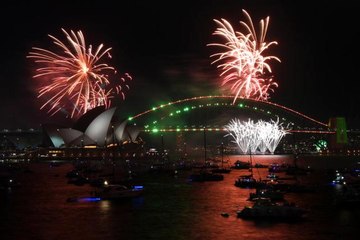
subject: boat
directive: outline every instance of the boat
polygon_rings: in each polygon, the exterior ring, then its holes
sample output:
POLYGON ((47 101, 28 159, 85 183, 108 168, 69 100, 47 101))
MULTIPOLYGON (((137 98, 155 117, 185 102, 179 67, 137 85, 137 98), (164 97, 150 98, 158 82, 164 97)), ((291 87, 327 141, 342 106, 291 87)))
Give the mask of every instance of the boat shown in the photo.
POLYGON ((299 182, 292 183, 288 183, 280 181, 269 181, 268 184, 269 185, 275 190, 288 193, 313 193, 317 191, 318 187, 318 186, 307 185, 299 183, 299 182))
POLYGON ((21 186, 21 184, 17 181, 9 174, 1 174, 0 177, 0 189, 2 189, 3 190, 16 188, 21 186))
POLYGON ((251 164, 249 162, 245 162, 240 160, 237 160, 231 168, 236 169, 247 169, 251 168, 251 164))
POLYGON ((211 163, 214 161, 207 161, 209 160, 206 155, 206 132, 204 127, 204 152, 205 154, 204 155, 205 165, 197 171, 192 173, 189 177, 190 181, 195 182, 214 181, 220 181, 224 180, 224 176, 222 174, 216 173, 214 173, 208 169, 210 168, 214 168, 213 164, 211 163))
POLYGON ((138 185, 129 187, 125 185, 119 184, 109 184, 105 181, 104 185, 100 187, 97 187, 95 191, 93 192, 93 196, 101 199, 102 200, 119 200, 132 198, 141 196, 142 195, 144 190, 143 186, 138 185))
POLYGON ((286 172, 286 170, 287 170, 289 166, 288 164, 284 164, 272 163, 268 168, 269 173, 273 173, 286 172))
POLYGON ((246 206, 241 210, 237 212, 237 217, 247 219, 261 219, 284 220, 299 220, 303 218, 307 212, 306 210, 302 208, 297 206, 293 203, 285 202, 281 203, 277 203, 273 202, 268 198, 257 198, 253 206, 246 206))
POLYGON ((257 163, 252 167, 257 168, 268 168, 268 165, 257 163))
POLYGON ((284 193, 280 191, 278 191, 268 187, 269 188, 257 188, 255 192, 250 193, 249 201, 255 201, 260 198, 268 198, 272 201, 280 201, 284 200, 284 193))
MULTIPOLYGON (((237 178, 234 185, 237 187, 244 188, 254 188, 263 187, 267 184, 265 182, 260 180, 256 180, 253 175, 253 171, 252 167, 250 167, 249 170, 251 173, 248 175, 242 175, 237 178)), ((251 151, 250 153, 250 157, 249 166, 251 166, 252 166, 252 162, 251 151)))
POLYGON ((237 187, 246 188, 255 188, 257 184, 257 180, 251 175, 242 175, 244 176, 240 176, 235 180, 235 184, 233 184, 237 187))
POLYGON ((253 176, 252 174, 248 175, 242 175, 237 178, 234 185, 237 187, 244 188, 255 188, 263 186, 267 185, 266 184, 265 182, 256 180, 253 176))
POLYGON ((279 176, 272 172, 267 175, 267 179, 272 180, 276 180, 280 177, 279 176))
POLYGON ((231 171, 231 169, 227 167, 224 167, 224 151, 223 142, 221 145, 221 167, 218 167, 211 170, 212 173, 224 173, 224 174, 232 172, 231 171))
POLYGON ((210 171, 213 173, 230 173, 231 171, 232 170, 228 168, 218 167, 220 168, 215 168, 210 171))
POLYGON ((230 215, 230 214, 226 212, 223 212, 222 211, 221 216, 225 217, 229 217, 230 215))
POLYGON ((335 188, 334 201, 335 205, 343 207, 348 207, 359 206, 360 204, 360 184, 348 184, 344 185, 338 186, 335 188))
POLYGON ((220 181, 224 180, 224 176, 222 174, 218 174, 211 172, 207 170, 200 170, 200 171, 193 173, 190 175, 190 179, 192 182, 196 182, 213 181, 220 181))
POLYGON ((345 185, 346 183, 345 177, 344 176, 340 171, 336 170, 336 175, 334 179, 333 181, 332 179, 332 184, 336 184, 345 185))

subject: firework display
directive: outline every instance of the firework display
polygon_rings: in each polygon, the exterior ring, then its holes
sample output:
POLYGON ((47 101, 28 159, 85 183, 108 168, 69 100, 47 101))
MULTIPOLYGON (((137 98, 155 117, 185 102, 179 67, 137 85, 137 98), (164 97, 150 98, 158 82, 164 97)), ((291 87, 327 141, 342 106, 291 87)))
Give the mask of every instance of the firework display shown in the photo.
POLYGON ((92 45, 87 46, 82 32, 67 31, 62 29, 67 41, 64 42, 53 36, 49 35, 58 51, 51 51, 43 48, 33 47, 27 57, 33 59, 38 66, 36 74, 32 77, 41 80, 41 86, 38 91, 38 98, 45 99, 41 109, 47 108, 49 113, 53 115, 59 111, 64 110, 70 113, 71 118, 81 115, 98 106, 104 106, 107 108, 111 105, 111 101, 114 97, 121 96, 125 98, 124 91, 130 87, 125 83, 132 78, 127 72, 123 77, 118 77, 114 67, 110 66, 105 62, 105 58, 111 58, 110 52, 111 48, 104 49, 104 45, 100 44, 97 48, 93 48, 92 45))
POLYGON ((227 136, 231 136, 234 140, 233 142, 237 144, 242 153, 256 153, 257 150, 263 154, 268 150, 273 155, 275 151, 282 138, 287 134, 289 129, 283 127, 279 120, 276 121, 272 120, 268 122, 261 120, 255 123, 250 118, 247 122, 237 119, 233 119, 224 127, 228 132, 227 136))
POLYGON ((265 56, 263 52, 272 45, 278 44, 274 41, 270 42, 265 42, 269 21, 269 17, 260 21, 260 32, 257 36, 254 25, 250 16, 244 9, 243 12, 246 17, 247 22, 240 21, 240 25, 245 28, 243 32, 235 31, 230 23, 224 19, 218 20, 214 19, 218 26, 213 34, 222 37, 226 43, 212 43, 207 45, 222 48, 223 51, 210 55, 215 59, 212 64, 217 63, 217 68, 221 69, 222 86, 228 87, 233 95, 235 96, 233 102, 238 98, 252 98, 258 100, 268 100, 270 92, 273 91, 273 88, 279 86, 273 81, 273 77, 269 75, 272 71, 268 61, 273 59, 280 62, 280 59, 275 56, 265 56))

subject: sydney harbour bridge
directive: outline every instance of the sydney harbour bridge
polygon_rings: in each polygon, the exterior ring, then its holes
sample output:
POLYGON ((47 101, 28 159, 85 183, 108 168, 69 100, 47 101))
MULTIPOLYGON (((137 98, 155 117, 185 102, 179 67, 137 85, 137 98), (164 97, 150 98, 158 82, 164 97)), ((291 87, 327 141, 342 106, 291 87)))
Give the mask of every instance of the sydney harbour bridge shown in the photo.
POLYGON ((180 151, 187 151, 185 147, 196 146, 201 149, 206 134, 207 145, 218 146, 224 142, 230 143, 231 139, 225 138, 226 134, 225 126, 232 119, 236 118, 244 121, 248 120, 279 121, 287 130, 289 134, 282 141, 283 150, 294 148, 295 143, 313 146, 319 139, 328 142, 329 149, 343 149, 347 143, 347 130, 344 118, 330 118, 328 123, 324 123, 297 111, 272 102, 239 98, 233 104, 233 96, 217 95, 213 96, 201 96, 183 99, 161 104, 131 116, 126 116, 116 107, 111 109, 97 108, 90 111, 78 120, 73 127, 60 128, 56 126, 48 126, 41 131, 16 129, 16 131, 2 130, 3 137, 25 148, 30 135, 34 143, 34 134, 46 135, 38 138, 43 140, 48 138, 47 147, 61 148, 82 147, 94 145, 102 148, 123 142, 135 141, 138 136, 146 143, 146 148, 154 148, 162 151, 166 148, 176 149, 180 151))
POLYGON ((292 146, 295 141, 305 141, 309 142, 312 137, 312 145, 315 141, 323 139, 329 142, 329 147, 333 149, 343 148, 347 139, 346 131, 346 125, 343 118, 337 118, 329 119, 329 123, 324 123, 299 112, 281 105, 272 102, 240 98, 233 104, 233 96, 216 95, 214 96, 201 96, 183 99, 172 102, 164 103, 133 116, 128 117, 128 124, 139 126, 141 130, 154 138, 159 135, 163 138, 169 139, 169 136, 180 136, 188 139, 181 139, 185 143, 194 139, 199 142, 199 132, 206 132, 210 143, 212 139, 215 145, 225 141, 226 130, 224 127, 231 119, 236 118, 245 121, 249 119, 255 120, 272 121, 278 120, 287 130, 290 134, 285 141, 290 142, 292 146))

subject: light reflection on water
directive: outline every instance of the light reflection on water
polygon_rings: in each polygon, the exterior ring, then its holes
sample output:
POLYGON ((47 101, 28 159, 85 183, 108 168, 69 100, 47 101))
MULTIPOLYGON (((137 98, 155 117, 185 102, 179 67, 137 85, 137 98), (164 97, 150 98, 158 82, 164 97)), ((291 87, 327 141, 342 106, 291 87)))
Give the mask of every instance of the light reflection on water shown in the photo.
MULTIPOLYGON (((248 174, 248 170, 234 170, 229 174, 225 174, 224 181, 216 182, 190 183, 187 179, 191 172, 179 172, 177 179, 169 174, 155 174, 144 177, 141 180, 145 188, 144 196, 132 200, 119 202, 107 201, 80 203, 66 203, 67 198, 77 196, 86 196, 93 190, 89 185, 79 186, 67 184, 66 173, 72 169, 71 164, 66 164, 52 168, 45 164, 35 164, 31 166, 34 172, 18 175, 23 187, 16 189, 0 200, 0 239, 172 239, 211 239, 215 240, 238 239, 352 239, 358 229, 360 217, 359 209, 343 209, 333 206, 325 171, 317 170, 309 176, 301 177, 302 181, 316 184, 322 188, 316 193, 289 193, 285 194, 286 199, 311 210, 306 220, 295 223, 244 220, 236 217, 236 212, 246 205, 252 205, 247 199, 252 190, 238 188, 233 185, 239 175, 248 174), (228 218, 221 216, 223 212, 230 214, 228 218)), ((252 156, 254 161, 261 164, 292 162, 292 156, 252 156)), ((298 163, 304 165, 311 164, 315 169, 321 165, 317 162, 306 159, 300 159, 298 163)), ((265 178, 268 169, 255 169, 254 175, 265 178)), ((233 156, 230 160, 246 160, 250 156, 233 156)), ((328 166, 335 166, 330 161, 328 166)))

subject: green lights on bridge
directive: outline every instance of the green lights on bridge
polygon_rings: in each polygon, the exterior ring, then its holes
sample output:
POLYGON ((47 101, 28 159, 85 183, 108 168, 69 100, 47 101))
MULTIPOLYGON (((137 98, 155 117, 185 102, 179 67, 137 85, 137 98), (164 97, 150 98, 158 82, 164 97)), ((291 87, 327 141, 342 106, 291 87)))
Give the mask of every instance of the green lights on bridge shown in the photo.
MULTIPOLYGON (((267 118, 277 117, 285 122, 288 117, 279 117, 276 113, 276 109, 280 108, 281 111, 289 112, 295 114, 295 116, 302 117, 310 121, 314 122, 323 126, 328 127, 328 125, 317 121, 306 116, 300 113, 280 105, 268 102, 261 102, 262 105, 256 106, 257 101, 244 99, 242 101, 235 104, 229 102, 228 99, 232 100, 233 96, 201 96, 199 97, 194 97, 167 103, 162 103, 148 110, 136 115, 128 117, 128 121, 133 121, 142 115, 151 114, 152 117, 145 118, 145 122, 141 122, 141 125, 145 126, 143 131, 151 133, 164 132, 194 131, 201 131, 201 128, 197 128, 193 124, 190 129, 187 125, 182 128, 180 126, 174 126, 174 124, 189 120, 192 121, 192 116, 184 116, 184 119, 181 118, 182 113, 186 113, 193 112, 190 110, 196 110, 201 111, 203 108, 206 112, 210 108, 219 106, 232 108, 235 107, 242 110, 250 111, 268 115, 267 118), (203 101, 209 99, 224 99, 225 102, 218 101, 206 102, 203 101), (267 109, 263 104, 267 104, 271 107, 276 107, 273 112, 267 109), (169 128, 162 128, 166 126, 167 124, 169 128), (174 107, 167 108, 171 105, 174 107), (201 100, 201 103, 196 101, 201 100)), ((206 131, 222 131, 225 129, 219 128, 219 130, 215 124, 211 130, 210 126, 206 131)), ((138 122, 144 119, 143 116, 138 122)), ((198 115, 194 115, 194 117, 199 117, 198 115)), ((201 114, 200 117, 204 117, 201 114)))
MULTIPOLYGON (((265 114, 272 115, 272 112, 261 107, 246 104, 246 102, 242 102, 237 104, 230 104, 226 102, 224 103, 214 102, 212 103, 201 104, 193 105, 183 106, 176 109, 172 109, 172 111, 164 112, 160 119, 153 119, 151 123, 146 124, 144 130, 147 132, 151 132, 155 133, 164 131, 166 132, 170 131, 170 132, 193 131, 197 131, 192 128, 188 129, 186 125, 184 129, 180 127, 173 128, 167 129, 166 128, 162 129, 160 124, 167 118, 171 119, 178 118, 182 113, 189 112, 196 109, 216 107, 223 106, 243 108, 258 112, 261 112, 265 114)), ((153 111, 158 110, 162 108, 165 110, 167 106, 174 105, 174 103, 170 103, 166 104, 162 104, 152 108, 153 111)), ((218 129, 215 125, 215 128, 210 128, 206 131, 222 131, 222 129, 218 129)), ((134 117, 129 117, 130 122, 134 117)), ((286 118, 282 118, 282 120, 286 121, 286 118)), ((274 116, 278 117, 277 115, 274 116)))
POLYGON ((184 126, 184 128, 179 127, 173 128, 164 128, 160 129, 158 128, 154 128, 150 130, 151 129, 145 129, 144 132, 152 133, 165 132, 190 132, 188 131, 197 132, 203 132, 204 130, 209 132, 216 131, 226 131, 225 129, 221 128, 207 128, 205 129, 201 127, 197 128, 189 128, 186 126, 184 126))

